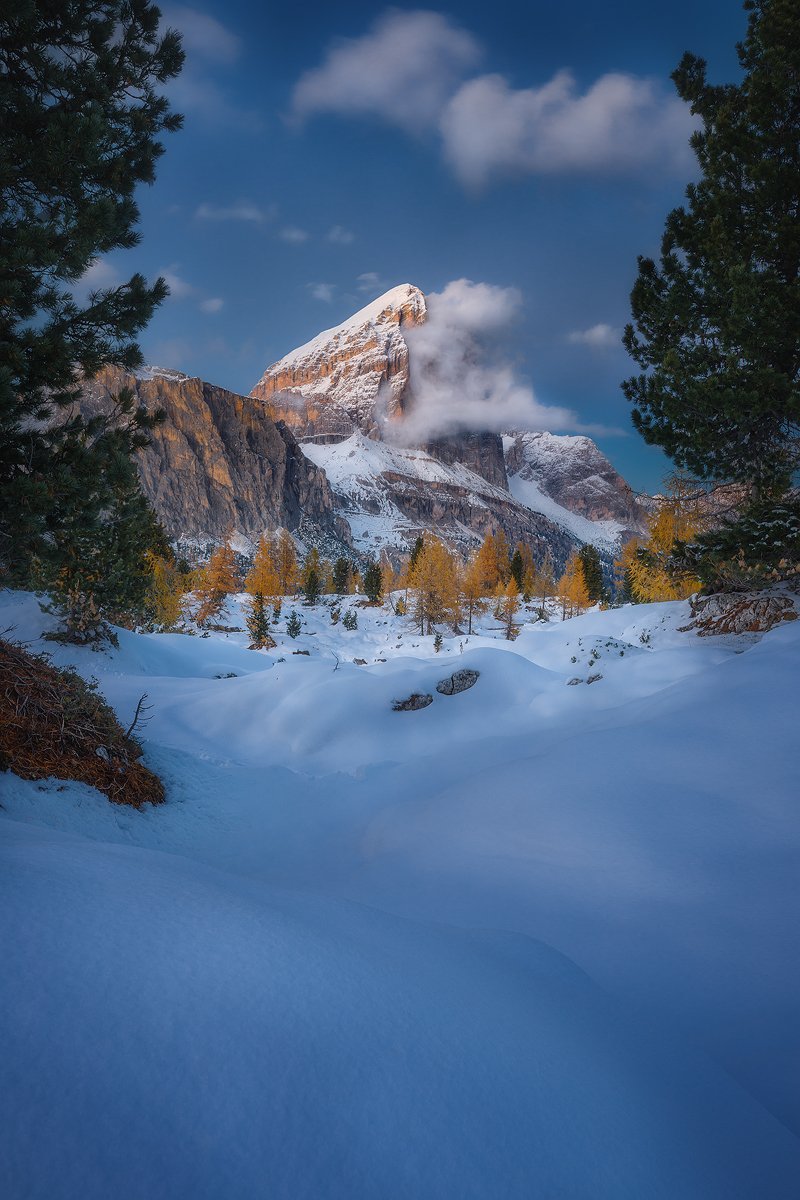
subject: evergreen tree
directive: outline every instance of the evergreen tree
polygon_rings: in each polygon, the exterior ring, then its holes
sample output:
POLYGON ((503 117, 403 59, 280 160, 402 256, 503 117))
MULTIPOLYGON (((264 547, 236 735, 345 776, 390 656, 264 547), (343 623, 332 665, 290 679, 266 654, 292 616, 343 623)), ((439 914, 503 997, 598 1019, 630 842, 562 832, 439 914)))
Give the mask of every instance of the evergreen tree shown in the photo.
POLYGON ((371 562, 367 568, 364 575, 364 590, 367 597, 373 603, 378 601, 382 598, 383 585, 383 581, 381 568, 379 562, 371 562))
POLYGON ((121 393, 112 412, 85 420, 74 407, 83 382, 109 363, 133 369, 142 361, 135 339, 168 291, 162 278, 149 287, 138 273, 123 285, 94 292, 83 306, 73 296, 73 285, 102 253, 137 245, 139 212, 133 196, 137 183, 153 181, 156 159, 164 151, 158 136, 181 126, 158 89, 180 72, 183 56, 176 33, 159 34, 160 11, 146 0, 40 0, 7 6, 0 23, 0 433, 0 572, 9 582, 38 583, 108 614, 142 606, 147 593, 147 552, 158 552, 160 539, 150 510, 140 497, 132 457, 159 416, 135 407, 132 393, 121 393))
POLYGON ((418 559, 423 550, 424 542, 422 535, 418 535, 416 539, 409 558, 408 571, 409 575, 414 571, 418 559))
POLYGON ((441 651, 443 644, 443 637, 441 632, 437 631, 434 636, 433 647, 435 652, 438 653, 441 651))
POLYGON ((336 559, 333 568, 333 577, 334 591, 338 594, 348 594, 350 581, 351 565, 347 558, 341 556, 336 559))
POLYGON ((516 585, 519 593, 523 592, 524 570, 524 562, 520 546, 518 544, 511 558, 510 567, 510 574, 516 585))
POLYGON ((357 613, 354 608, 349 608, 342 619, 342 626, 349 631, 355 631, 358 627, 357 613))
POLYGON ((316 603, 321 593, 322 583, 319 554, 314 546, 308 553, 304 566, 301 583, 302 590, 307 604, 312 605, 316 603))
POLYGON ((291 638, 296 639, 300 634, 302 627, 301 621, 295 610, 292 610, 286 624, 286 629, 287 633, 291 638))
POLYGON ((702 123, 691 142, 700 166, 700 179, 687 188, 687 204, 668 214, 659 263, 642 257, 631 299, 633 323, 626 328, 624 342, 643 372, 625 381, 622 388, 633 405, 633 423, 647 441, 661 446, 677 464, 704 480, 741 483, 757 507, 781 500, 800 461, 800 192, 800 12, 796 0, 745 0, 749 14, 746 38, 737 48, 743 76, 739 84, 709 85, 704 60, 686 53, 672 77, 679 93, 702 123))
POLYGON ((583 545, 579 551, 579 558, 589 600, 591 604, 596 604, 601 600, 604 594, 604 585, 601 562, 597 548, 593 544, 588 543, 583 545))
POLYGON ((246 623, 251 639, 251 649, 273 648, 276 644, 270 634, 270 624, 267 613, 267 608, 264 595, 256 591, 250 598, 246 612, 246 623))
POLYGON ((556 595, 555 568, 552 553, 549 546, 537 572, 536 587, 537 595, 541 597, 541 606, 544 619, 547 619, 547 600, 556 595))

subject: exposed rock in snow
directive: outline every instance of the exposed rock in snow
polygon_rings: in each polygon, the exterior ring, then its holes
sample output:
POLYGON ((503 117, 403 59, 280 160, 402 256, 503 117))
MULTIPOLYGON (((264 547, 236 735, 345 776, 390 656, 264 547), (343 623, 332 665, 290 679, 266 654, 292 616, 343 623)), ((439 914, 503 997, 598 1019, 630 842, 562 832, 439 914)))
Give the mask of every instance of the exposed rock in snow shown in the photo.
POLYGON ((468 690, 475 685, 479 677, 479 671, 465 668, 455 672, 447 678, 442 680, 435 686, 438 693, 449 696, 468 690))

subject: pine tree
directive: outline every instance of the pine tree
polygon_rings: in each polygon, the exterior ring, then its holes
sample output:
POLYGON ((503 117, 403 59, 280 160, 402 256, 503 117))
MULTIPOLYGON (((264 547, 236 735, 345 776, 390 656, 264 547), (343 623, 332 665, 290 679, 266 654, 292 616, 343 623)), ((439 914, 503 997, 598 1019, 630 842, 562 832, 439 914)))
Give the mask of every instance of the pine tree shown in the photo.
POLYGON ((601 564, 599 554, 596 547, 590 543, 586 543, 579 549, 579 558, 587 593, 591 604, 599 603, 604 594, 604 584, 601 564))
POLYGON ((313 546, 306 558, 301 579, 301 587, 307 604, 311 605, 316 604, 321 593, 322 581, 319 553, 313 546))
POLYGON ((555 570, 552 553, 549 546, 537 572, 537 595, 541 597, 541 604, 543 619, 547 619, 547 600, 553 597, 556 593, 555 570))
POLYGON ((338 595, 348 594, 350 581, 351 565, 347 558, 341 556, 336 559, 333 568, 333 578, 334 590, 338 595))
POLYGON ((521 593, 523 589, 524 571, 524 562, 520 546, 518 544, 511 558, 510 567, 510 574, 516 584, 518 592, 521 593))
POLYGON ((418 535, 416 539, 410 555, 408 566, 408 571, 410 575, 416 566, 417 561, 423 549, 424 543, 423 535, 418 535))
POLYGON ((143 609, 148 588, 147 553, 160 550, 153 514, 141 497, 132 457, 159 416, 135 407, 133 394, 122 391, 112 412, 84 420, 74 407, 82 385, 108 363, 134 369, 142 360, 135 339, 168 292, 162 278, 149 287, 138 273, 125 284, 93 293, 83 306, 74 299, 72 287, 101 254, 138 244, 138 211, 133 192, 140 182, 153 182, 156 159, 163 151, 159 134, 176 130, 182 124, 158 89, 180 72, 183 56, 176 33, 159 34, 160 11, 151 3, 116 0, 45 1, 6 6, 0 26, 0 297, 0 573, 10 582, 45 585, 99 613, 143 609))
POLYGON ((276 644, 270 633, 270 624, 264 595, 259 592, 254 592, 251 597, 246 608, 246 623, 251 639, 250 649, 272 648, 276 644))
POLYGON ((795 0, 745 0, 749 14, 746 38, 737 48, 743 76, 738 84, 712 85, 707 82, 705 61, 687 53, 672 76, 678 91, 703 123, 691 140, 702 174, 686 191, 687 204, 668 214, 659 263, 642 257, 631 299, 633 322, 626 328, 624 342, 643 373, 624 381, 623 390, 633 405, 633 423, 648 442, 660 445, 677 464, 705 481, 741 483, 756 507, 781 503, 800 460, 800 115, 800 8, 795 0))
POLYGON ((296 639, 299 635, 302 629, 302 624, 300 619, 295 610, 292 610, 286 624, 286 629, 287 633, 291 638, 296 639))
POLYGON ((438 653, 441 651, 443 644, 443 637, 441 632, 437 631, 434 636, 433 647, 435 652, 438 653))
POLYGON ((354 608, 349 608, 344 615, 342 622, 343 627, 349 631, 355 631, 358 627, 357 613, 354 608))
POLYGON ((199 583, 195 590, 201 603, 196 617, 198 624, 203 625, 212 617, 218 616, 223 608, 228 596, 238 591, 240 584, 235 553, 227 541, 214 551, 206 568, 201 572, 199 583))
POLYGON ((381 599, 383 591, 383 580, 381 568, 379 562, 371 562, 367 568, 364 575, 364 590, 367 597, 373 603, 377 602, 381 599))

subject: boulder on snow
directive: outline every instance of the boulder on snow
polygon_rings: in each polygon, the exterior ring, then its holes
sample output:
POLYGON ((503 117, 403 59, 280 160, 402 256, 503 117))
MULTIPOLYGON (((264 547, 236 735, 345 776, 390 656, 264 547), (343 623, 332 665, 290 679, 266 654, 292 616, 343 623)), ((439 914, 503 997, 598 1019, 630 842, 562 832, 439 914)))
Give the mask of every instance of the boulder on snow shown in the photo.
POLYGON ((476 683, 479 676, 479 671, 465 668, 457 671, 447 678, 440 681, 436 686, 436 691, 443 695, 453 695, 469 689, 476 683))
POLYGON ((409 697, 404 700, 395 700, 392 705, 393 711, 416 711, 429 706, 433 700, 432 694, 412 693, 409 697))
POLYGON ((694 626, 700 635, 759 633, 768 631, 782 622, 796 620, 798 615, 793 598, 785 593, 760 594, 723 593, 692 599, 691 606, 694 626))

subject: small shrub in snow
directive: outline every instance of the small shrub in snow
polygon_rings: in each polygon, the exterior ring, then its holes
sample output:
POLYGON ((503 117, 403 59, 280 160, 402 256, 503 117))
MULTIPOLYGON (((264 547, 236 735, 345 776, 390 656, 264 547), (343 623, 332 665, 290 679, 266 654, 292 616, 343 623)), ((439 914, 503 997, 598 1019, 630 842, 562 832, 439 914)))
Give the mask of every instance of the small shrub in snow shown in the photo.
POLYGON ((342 620, 342 624, 344 628, 350 631, 356 630, 358 627, 358 619, 355 610, 351 608, 345 614, 342 620))

